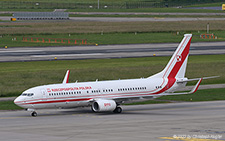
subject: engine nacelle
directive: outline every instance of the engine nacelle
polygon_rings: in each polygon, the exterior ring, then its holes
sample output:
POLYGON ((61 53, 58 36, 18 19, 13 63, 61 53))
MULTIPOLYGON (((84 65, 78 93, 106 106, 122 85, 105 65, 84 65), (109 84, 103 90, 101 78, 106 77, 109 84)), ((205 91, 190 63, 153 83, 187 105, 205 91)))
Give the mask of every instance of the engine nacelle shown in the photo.
POLYGON ((95 100, 97 101, 93 102, 92 106, 92 110, 95 112, 99 112, 114 111, 116 109, 117 105, 115 101, 113 100, 95 100))

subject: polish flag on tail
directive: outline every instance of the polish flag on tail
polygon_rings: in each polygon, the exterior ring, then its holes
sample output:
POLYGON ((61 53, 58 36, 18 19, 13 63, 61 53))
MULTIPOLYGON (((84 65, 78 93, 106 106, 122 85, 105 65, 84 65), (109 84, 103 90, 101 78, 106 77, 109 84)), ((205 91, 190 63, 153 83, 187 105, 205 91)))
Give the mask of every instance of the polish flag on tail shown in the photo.
POLYGON ((177 48, 167 65, 164 69, 164 70, 157 74, 152 76, 151 78, 184 78, 186 70, 187 63, 188 59, 190 46, 192 37, 192 34, 185 34, 183 39, 177 48))

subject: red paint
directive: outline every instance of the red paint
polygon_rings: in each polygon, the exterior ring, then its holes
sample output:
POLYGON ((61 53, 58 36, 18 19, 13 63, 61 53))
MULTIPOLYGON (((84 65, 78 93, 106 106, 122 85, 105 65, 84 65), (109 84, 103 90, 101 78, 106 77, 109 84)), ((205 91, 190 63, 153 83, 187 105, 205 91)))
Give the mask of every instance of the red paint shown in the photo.
POLYGON ((104 105, 105 107, 110 106, 112 105, 109 103, 104 103, 104 105))
POLYGON ((69 80, 70 70, 68 70, 68 74, 66 82, 67 84, 69 80))
POLYGON ((203 78, 201 78, 201 81, 200 79, 199 83, 193 93, 195 93, 198 89, 203 78))
POLYGON ((92 89, 92 87, 90 86, 86 86, 84 87, 75 87, 61 88, 55 88, 50 90, 53 92, 65 91, 69 91, 80 90, 85 90, 92 89))
POLYGON ((27 103, 20 103, 24 105, 29 104, 40 104, 53 103, 58 103, 67 102, 80 101, 88 101, 92 99, 90 98, 84 98, 82 99, 73 99, 69 100, 63 99, 65 100, 60 100, 46 101, 42 101, 27 103))
POLYGON ((191 39, 190 39, 187 45, 184 50, 180 56, 182 56, 181 59, 181 61, 177 61, 170 73, 168 77, 169 78, 175 78, 175 77, 180 69, 183 63, 187 57, 189 53, 190 43, 191 43, 191 39))
MULTIPOLYGON (((168 82, 164 88, 159 91, 153 94, 157 94, 162 93, 169 89, 173 86, 176 81, 176 79, 175 78, 182 65, 189 53, 190 46, 191 40, 193 38, 190 38, 189 42, 188 42, 183 51, 181 54, 182 55, 177 55, 176 53, 175 58, 174 57, 172 62, 171 60, 171 63, 166 71, 164 75, 164 77, 166 73, 170 67, 174 60, 174 59, 177 59, 177 56, 181 56, 179 58, 180 60, 178 61, 176 60, 176 63, 169 74, 167 78, 168 78, 168 82)), ((186 37, 185 41, 187 39, 186 37)), ((185 43, 185 42, 186 41, 182 42, 185 43)), ((184 44, 180 45, 183 46, 183 45, 184 44)), ((179 51, 176 52, 179 53, 179 51)))

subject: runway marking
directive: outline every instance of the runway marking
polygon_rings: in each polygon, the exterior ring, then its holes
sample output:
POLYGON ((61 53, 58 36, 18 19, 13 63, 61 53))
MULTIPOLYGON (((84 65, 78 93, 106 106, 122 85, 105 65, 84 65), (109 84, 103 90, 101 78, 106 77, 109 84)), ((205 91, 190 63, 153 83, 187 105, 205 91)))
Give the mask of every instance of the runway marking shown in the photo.
POLYGON ((33 55, 30 57, 64 57, 77 56, 93 56, 104 55, 101 53, 92 53, 88 54, 62 54, 48 55, 33 55))
MULTIPOLYGON (((224 141, 224 140, 210 139, 196 138, 191 138, 193 137, 188 138, 187 136, 187 138, 181 137, 159 137, 159 139, 162 139, 168 141, 175 141, 173 140, 182 141, 224 141)), ((206 134, 205 136, 207 136, 206 134)))

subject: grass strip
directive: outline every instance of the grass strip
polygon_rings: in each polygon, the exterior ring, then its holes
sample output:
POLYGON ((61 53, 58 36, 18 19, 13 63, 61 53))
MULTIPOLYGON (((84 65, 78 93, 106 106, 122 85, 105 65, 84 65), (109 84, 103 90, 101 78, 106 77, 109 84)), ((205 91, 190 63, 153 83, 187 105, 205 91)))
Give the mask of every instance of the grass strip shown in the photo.
POLYGON ((137 21, 131 22, 127 21, 115 22, 105 22, 91 21, 87 22, 71 20, 65 21, 58 21, 52 22, 46 21, 32 22, 4 22, 0 23, 0 29, 1 35, 23 35, 30 34, 28 35, 40 34, 44 35, 61 34, 87 34, 94 33, 98 34, 105 33, 132 33, 136 32, 145 33, 160 33, 183 32, 195 32, 202 31, 206 32, 206 27, 208 23, 210 26, 210 31, 221 31, 225 30, 225 21, 221 20, 215 21, 217 20, 205 21, 200 20, 196 21, 154 21, 154 18, 153 21, 137 21))
POLYGON ((222 13, 225 12, 221 10, 217 10, 201 9, 192 9, 176 8, 139 8, 137 9, 69 9, 66 11, 71 12, 144 12, 165 13, 222 13))
MULTIPOLYGON (((42 46, 40 47, 47 46, 74 46, 74 40, 71 40, 71 43, 66 43, 68 42, 66 39, 64 44, 60 43, 48 43, 48 38, 53 38, 51 42, 54 42, 54 38, 77 39, 87 39, 87 45, 92 45, 99 44, 97 45, 114 44, 133 44, 154 43, 168 43, 175 42, 177 43, 181 41, 183 37, 183 34, 188 33, 192 33, 190 32, 179 32, 179 35, 177 35, 177 32, 174 32, 148 33, 133 32, 127 33, 110 33, 98 32, 100 33, 82 34, 52 34, 48 35, 44 34, 24 35, 3 35, 0 39, 0 47, 4 48, 5 46, 12 47, 35 47, 42 46), (41 41, 37 42, 23 42, 23 36, 28 37, 33 37, 35 41, 36 41, 35 37, 44 38, 45 38, 45 43, 42 43, 42 39, 38 39, 41 41)), ((204 39, 200 38, 200 34, 205 33, 205 31, 201 31, 197 32, 192 32, 193 36, 192 42, 206 42, 221 41, 225 41, 225 32, 223 31, 211 31, 216 37, 217 35, 217 39, 204 39)), ((82 41, 81 40, 76 42, 78 43, 75 45, 82 45, 82 41)))
MULTIPOLYGON (((117 15, 119 14, 111 15, 98 14, 94 15, 90 14, 85 15, 81 14, 83 15, 77 14, 70 14, 70 17, 125 17, 134 18, 136 17, 143 18, 147 17, 145 18, 156 18, 154 19, 161 18, 224 18, 224 15, 144 15, 146 14, 141 15, 137 14, 139 15, 133 14, 135 15, 124 15, 126 14, 122 15, 124 14, 117 15)), ((4 16, 3 14, 2 16, 4 16)))
POLYGON ((16 105, 15 105, 13 101, 0 101, 0 110, 17 110, 24 109, 20 107, 16 105))
MULTIPOLYGON (((130 79, 135 78, 148 77, 162 70, 168 62, 171 57, 145 57, 143 58, 133 58, 111 59, 103 59, 81 60, 44 61, 26 62, 4 62, 0 63, 0 96, 18 96, 23 91, 31 87, 47 84, 61 83, 67 69, 71 70, 70 78, 69 82, 75 82, 77 79, 80 82, 95 81, 97 78, 99 81, 103 80, 107 80, 130 79)), ((202 84, 218 84, 225 83, 225 76, 224 72, 225 68, 225 55, 203 55, 199 56, 190 56, 189 58, 186 76, 189 78, 195 78, 207 76, 221 76, 216 79, 203 80, 202 84)), ((190 85, 194 85, 196 82, 190 82, 190 85)))

